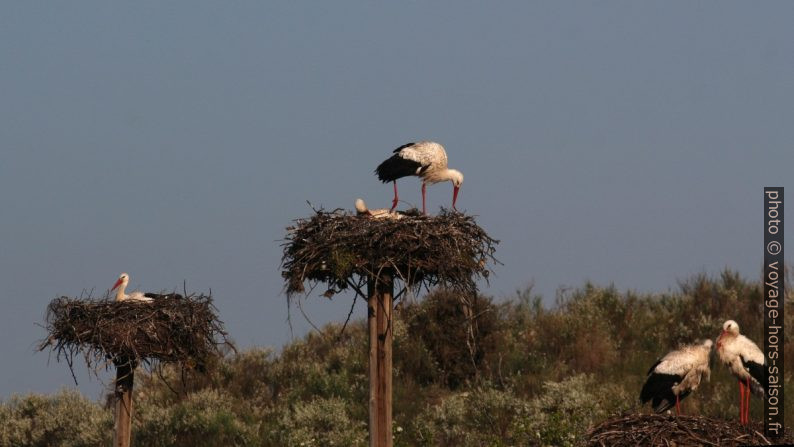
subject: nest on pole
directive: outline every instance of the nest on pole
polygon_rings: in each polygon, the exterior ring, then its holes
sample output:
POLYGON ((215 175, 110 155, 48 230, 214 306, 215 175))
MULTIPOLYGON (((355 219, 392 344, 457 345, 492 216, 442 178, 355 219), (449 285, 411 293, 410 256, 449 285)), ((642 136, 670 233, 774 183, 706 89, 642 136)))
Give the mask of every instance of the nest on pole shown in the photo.
POLYGON ((316 209, 314 216, 296 220, 294 225, 287 228, 287 237, 283 246, 282 275, 285 280, 287 297, 306 291, 304 283, 309 282, 313 286, 322 283, 328 286, 327 297, 352 286, 361 295, 361 288, 367 277, 377 277, 386 269, 409 287, 443 287, 473 295, 477 290, 476 281, 489 275, 489 264, 499 262, 494 258, 495 246, 499 242, 492 238, 477 224, 472 216, 444 210, 437 216, 404 214, 400 219, 378 219, 363 215, 352 215, 340 210, 328 212, 316 209))
POLYGON ((760 421, 752 422, 746 427, 742 426, 736 421, 727 421, 704 417, 681 415, 631 414, 610 419, 590 429, 586 437, 586 446, 668 446, 729 446, 752 445, 768 445, 776 442, 794 443, 794 434, 788 429, 782 439, 775 440, 764 437, 764 426, 760 421))
POLYGON ((66 360, 73 374, 74 358, 82 355, 89 369, 95 372, 101 367, 109 368, 110 364, 135 366, 140 365, 151 368, 161 362, 175 363, 183 368, 202 370, 210 356, 220 354, 221 345, 233 346, 228 339, 222 322, 217 318, 211 297, 203 294, 177 298, 158 299, 151 302, 122 301, 77 299, 66 297, 56 298, 48 304, 45 327, 50 335, 38 346, 39 352, 49 347, 56 355, 56 360, 66 360))

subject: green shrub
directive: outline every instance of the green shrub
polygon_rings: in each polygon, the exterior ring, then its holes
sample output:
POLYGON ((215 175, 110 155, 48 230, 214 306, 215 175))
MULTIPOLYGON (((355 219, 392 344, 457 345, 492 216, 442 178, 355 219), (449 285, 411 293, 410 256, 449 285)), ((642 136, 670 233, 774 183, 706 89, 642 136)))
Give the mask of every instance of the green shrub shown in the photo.
MULTIPOLYGON (((547 309, 530 288, 499 304, 487 297, 476 297, 465 311, 460 296, 447 292, 433 292, 421 301, 394 311, 394 437, 396 446, 441 446, 576 445, 591 425, 623 411, 651 411, 638 405, 638 395, 649 366, 677 345, 703 337, 716 338, 725 319, 736 319, 749 338, 761 343, 760 285, 727 270, 716 277, 697 275, 680 283, 680 290, 656 294, 617 291, 614 287, 586 286, 560 294, 555 306, 547 309)), ((366 445, 368 413, 368 334, 365 321, 357 320, 341 332, 341 325, 333 324, 285 346, 280 353, 257 348, 212 359, 205 374, 183 373, 166 366, 157 375, 136 371, 133 435, 136 445, 158 446, 251 445, 257 446, 366 445)), ((41 446, 79 446, 108 445, 112 431, 111 412, 75 393, 63 391, 55 395, 15 397, 0 406, 0 445, 41 446)), ((723 365, 713 362, 711 379, 681 403, 686 414, 736 419, 738 409, 736 381, 723 365)), ((752 398, 751 418, 759 420, 763 408, 760 399, 752 398)), ((794 308, 790 299, 785 317, 788 327, 794 327, 794 308)), ((787 358, 794 358, 791 330, 784 345, 787 358)), ((794 426, 794 412, 788 411, 785 423, 794 426)), ((794 403, 794 393, 787 393, 787 405, 794 403)), ((784 386, 792 386, 791 370, 784 386)))
POLYGON ((174 405, 164 407, 158 406, 158 402, 147 400, 139 403, 133 429, 133 444, 152 446, 173 446, 177 445, 192 446, 252 446, 258 439, 258 422, 248 414, 241 414, 233 410, 242 408, 229 397, 216 390, 206 389, 188 395, 185 399, 174 405))
POLYGON ((497 328, 497 310, 489 298, 481 296, 465 297, 450 291, 437 291, 428 295, 423 302, 405 307, 401 318, 405 321, 408 337, 400 342, 406 344, 406 350, 420 354, 419 361, 410 358, 401 368, 405 373, 419 383, 439 383, 455 390, 465 384, 475 384, 486 365, 484 361, 486 353, 495 349, 493 335, 497 328), (424 365, 432 366, 432 375, 422 370, 424 365))
POLYGON ((351 418, 348 409, 348 402, 338 398, 318 398, 313 400, 296 404, 293 409, 283 414, 281 420, 281 429, 279 433, 279 439, 284 446, 350 446, 350 447, 367 445, 367 427, 365 422, 351 418))
POLYGON ((14 396, 7 402, 0 405, 0 446, 53 446, 74 447, 110 445, 112 437, 112 414, 96 403, 90 401, 75 390, 62 390, 51 396, 32 394, 21 396, 14 396))
POLYGON ((523 425, 530 407, 527 402, 515 396, 511 393, 490 388, 484 388, 471 391, 449 395, 438 404, 430 406, 413 421, 414 442, 421 445, 438 446, 524 445, 523 439, 527 434, 523 425))
POLYGON ((573 445, 581 440, 587 428, 611 415, 622 412, 632 406, 633 396, 619 386, 597 380, 590 375, 576 375, 559 382, 547 382, 541 395, 532 400, 526 425, 530 433, 534 433, 543 445, 553 445, 560 446, 573 445))

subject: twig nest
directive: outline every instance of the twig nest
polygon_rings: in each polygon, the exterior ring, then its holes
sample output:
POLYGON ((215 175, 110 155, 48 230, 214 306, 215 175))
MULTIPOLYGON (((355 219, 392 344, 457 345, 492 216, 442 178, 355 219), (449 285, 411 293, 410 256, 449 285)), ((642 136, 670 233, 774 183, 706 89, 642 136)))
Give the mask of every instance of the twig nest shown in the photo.
POLYGON ((498 242, 477 225, 472 216, 444 210, 438 216, 404 215, 399 219, 375 218, 365 213, 351 215, 339 210, 328 212, 320 210, 310 217, 296 220, 293 226, 288 227, 282 259, 282 275, 285 279, 287 296, 305 292, 305 282, 326 284, 334 293, 358 282, 353 277, 377 276, 385 269, 410 286, 424 286, 428 288, 438 285, 464 292, 476 293, 476 280, 481 277, 488 279, 489 263, 499 262, 494 258, 495 246, 498 242))
MULTIPOLYGON (((762 423, 755 422, 744 428, 736 421, 727 421, 704 417, 681 415, 632 414, 610 419, 591 429, 586 436, 586 445, 591 446, 657 446, 692 446, 713 445, 717 446, 742 445, 768 445, 770 440, 763 437, 764 428, 762 423)), ((794 442, 791 431, 787 430, 785 437, 780 442, 794 442)))
POLYGON ((75 355, 82 354, 89 368, 130 363, 149 366, 157 362, 175 362, 184 367, 201 369, 210 355, 218 353, 220 344, 230 345, 222 322, 217 319, 211 297, 203 295, 193 295, 180 299, 160 299, 149 302, 74 299, 66 297, 57 298, 50 303, 47 310, 46 326, 49 336, 39 347, 41 351, 49 347, 55 352, 58 360, 65 359, 71 368, 75 355))

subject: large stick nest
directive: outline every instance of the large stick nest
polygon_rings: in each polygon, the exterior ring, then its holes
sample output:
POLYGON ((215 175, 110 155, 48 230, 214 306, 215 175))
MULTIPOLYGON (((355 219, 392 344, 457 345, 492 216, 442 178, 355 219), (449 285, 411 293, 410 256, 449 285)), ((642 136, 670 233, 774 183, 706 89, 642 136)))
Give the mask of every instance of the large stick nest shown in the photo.
POLYGON ((613 446, 617 447, 654 446, 721 446, 766 445, 773 443, 794 443, 794 436, 791 431, 787 430, 784 438, 776 440, 764 437, 764 425, 760 422, 752 422, 745 428, 736 421, 727 421, 703 417, 644 414, 626 415, 608 420, 590 430, 586 442, 586 446, 613 446))
POLYGON ((75 357, 82 353, 89 368, 96 372, 97 367, 123 364, 142 365, 151 367, 160 362, 173 362, 183 367, 201 370, 209 356, 220 353, 220 345, 226 345, 234 348, 228 340, 222 322, 217 319, 211 297, 203 295, 191 295, 184 298, 166 298, 147 302, 75 299, 64 297, 54 299, 47 308, 46 326, 49 336, 39 345, 39 351, 50 347, 57 360, 65 359, 72 369, 75 357))
POLYGON ((379 277, 382 271, 388 271, 408 285, 429 288, 438 285, 468 293, 476 293, 476 279, 489 277, 489 263, 499 262, 494 258, 495 246, 498 242, 477 225, 473 217, 455 212, 442 211, 438 216, 417 216, 405 215, 400 219, 377 219, 364 215, 351 215, 339 210, 328 212, 320 210, 309 218, 296 220, 294 225, 287 228, 287 235, 282 258, 282 274, 286 282, 286 292, 288 296, 305 291, 304 283, 326 283, 329 288, 328 295, 361 283, 361 279, 371 276, 379 277))

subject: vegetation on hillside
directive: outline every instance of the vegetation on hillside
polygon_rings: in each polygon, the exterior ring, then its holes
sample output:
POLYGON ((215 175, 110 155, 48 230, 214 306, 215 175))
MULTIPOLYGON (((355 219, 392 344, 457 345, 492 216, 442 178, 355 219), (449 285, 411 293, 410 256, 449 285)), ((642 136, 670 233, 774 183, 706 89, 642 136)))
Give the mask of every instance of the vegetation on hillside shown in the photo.
MULTIPOLYGON (((642 294, 589 284, 558 296, 553 308, 546 308, 530 288, 501 303, 480 295, 465 313, 455 293, 434 291, 419 303, 403 306, 394 313, 394 437, 397 446, 578 445, 588 428, 613 415, 629 412, 651 412, 636 401, 648 368, 670 349, 698 338, 716 338, 725 319, 735 319, 749 337, 761 345, 762 319, 762 285, 728 271, 715 278, 699 275, 682 282, 678 290, 659 294, 642 294)), ((279 355, 268 349, 254 349, 215 359, 205 375, 184 376, 166 368, 161 376, 140 373, 136 378, 133 444, 155 446, 362 446, 367 444, 367 337, 364 321, 353 322, 340 334, 341 325, 330 325, 284 347, 279 355)), ((109 444, 111 421, 110 406, 91 402, 74 392, 65 391, 51 396, 17 396, 0 404, 0 445, 38 446, 49 445, 88 446, 109 444)), ((682 402, 686 414, 733 419, 738 417, 737 385, 723 366, 714 361, 711 380, 682 402)), ((794 367, 794 347, 790 328, 794 328, 794 311, 789 300, 785 352, 787 363, 786 387, 791 390, 794 367)), ((786 425, 794 428, 794 395, 788 392, 786 425)), ((753 396, 751 417, 758 421, 763 409, 761 400, 753 396)))

